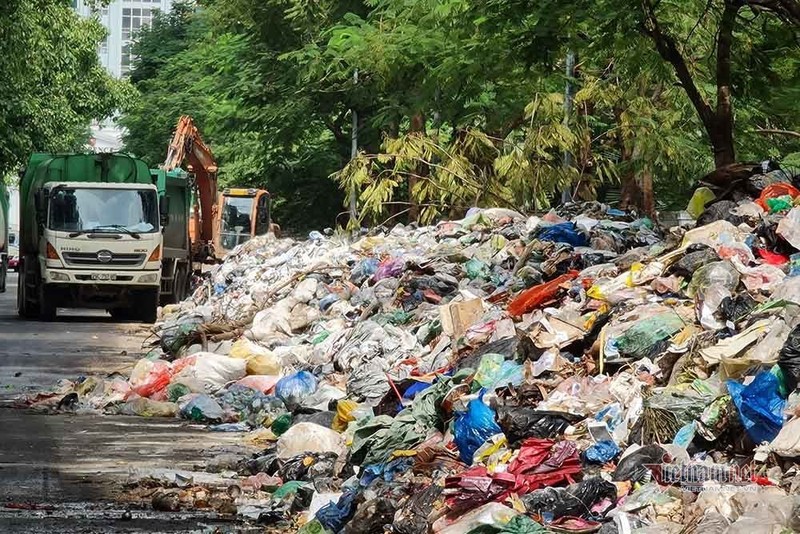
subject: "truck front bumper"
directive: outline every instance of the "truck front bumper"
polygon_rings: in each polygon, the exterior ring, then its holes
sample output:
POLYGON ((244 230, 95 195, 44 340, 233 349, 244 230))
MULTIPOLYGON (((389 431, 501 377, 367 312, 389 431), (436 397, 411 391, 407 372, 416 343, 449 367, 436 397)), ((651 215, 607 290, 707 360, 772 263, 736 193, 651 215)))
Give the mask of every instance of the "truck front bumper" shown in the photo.
POLYGON ((86 269, 66 269, 46 268, 43 272, 44 284, 75 285, 112 286, 125 286, 160 287, 160 270, 117 271, 111 272, 102 270, 86 269))

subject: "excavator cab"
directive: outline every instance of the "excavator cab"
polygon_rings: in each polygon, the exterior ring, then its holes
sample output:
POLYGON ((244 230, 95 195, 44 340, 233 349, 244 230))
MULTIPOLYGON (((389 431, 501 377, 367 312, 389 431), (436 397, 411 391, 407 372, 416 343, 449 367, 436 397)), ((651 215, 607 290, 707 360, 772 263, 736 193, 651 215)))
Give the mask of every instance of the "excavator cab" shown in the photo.
POLYGON ((268 192, 260 189, 227 188, 220 195, 219 204, 221 208, 218 212, 220 217, 219 226, 219 242, 218 247, 223 255, 255 236, 267 234, 271 230, 270 197, 268 192))

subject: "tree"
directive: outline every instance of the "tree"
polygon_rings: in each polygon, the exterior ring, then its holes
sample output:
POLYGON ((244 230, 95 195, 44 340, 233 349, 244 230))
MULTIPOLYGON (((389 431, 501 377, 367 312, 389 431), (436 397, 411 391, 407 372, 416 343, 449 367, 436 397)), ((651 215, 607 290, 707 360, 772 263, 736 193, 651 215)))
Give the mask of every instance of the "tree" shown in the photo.
POLYGON ((0 108, 0 173, 8 173, 24 162, 32 151, 65 151, 79 148, 87 142, 90 120, 105 118, 126 105, 132 94, 127 83, 112 78, 99 63, 96 50, 105 31, 98 21, 82 19, 71 8, 69 2, 62 0, 6 0, 0 7, 0 94, 4 95, 0 108))

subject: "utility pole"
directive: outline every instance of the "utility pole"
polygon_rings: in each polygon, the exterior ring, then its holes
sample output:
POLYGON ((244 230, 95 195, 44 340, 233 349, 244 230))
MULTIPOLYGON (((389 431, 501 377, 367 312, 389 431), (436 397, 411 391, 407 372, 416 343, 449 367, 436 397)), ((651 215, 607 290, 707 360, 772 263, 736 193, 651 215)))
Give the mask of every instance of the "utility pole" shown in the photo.
MULTIPOLYGON (((564 103, 564 116, 563 125, 568 126, 570 117, 572 112, 574 95, 571 81, 574 77, 576 58, 575 54, 573 50, 569 50, 566 59, 566 67, 565 71, 566 75, 565 98, 564 103)), ((573 164, 573 155, 569 150, 565 150, 563 157, 563 169, 569 169, 573 164)), ((562 189, 561 200, 562 205, 572 200, 571 184, 562 189)))
MULTIPOLYGON (((351 110, 352 123, 351 142, 351 161, 357 157, 358 145, 358 114, 354 106, 351 110)), ((357 210, 357 199, 356 190, 351 190, 349 202, 350 219, 351 224, 355 223, 358 217, 357 210)), ((353 79, 354 85, 358 85, 358 72, 356 68, 354 72, 353 79)))

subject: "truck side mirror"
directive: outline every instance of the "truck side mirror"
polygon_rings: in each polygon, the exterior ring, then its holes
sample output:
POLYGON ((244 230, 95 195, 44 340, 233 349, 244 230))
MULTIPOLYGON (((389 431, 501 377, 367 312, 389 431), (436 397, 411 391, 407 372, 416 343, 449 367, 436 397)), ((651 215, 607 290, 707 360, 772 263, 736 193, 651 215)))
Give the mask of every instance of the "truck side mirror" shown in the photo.
POLYGON ((159 203, 160 222, 162 226, 167 226, 170 221, 169 211, 170 201, 169 197, 165 196, 161 196, 159 203))
POLYGON ((38 226, 40 230, 44 227, 46 220, 46 198, 44 190, 38 190, 34 192, 34 199, 35 219, 38 226))

